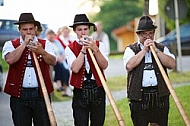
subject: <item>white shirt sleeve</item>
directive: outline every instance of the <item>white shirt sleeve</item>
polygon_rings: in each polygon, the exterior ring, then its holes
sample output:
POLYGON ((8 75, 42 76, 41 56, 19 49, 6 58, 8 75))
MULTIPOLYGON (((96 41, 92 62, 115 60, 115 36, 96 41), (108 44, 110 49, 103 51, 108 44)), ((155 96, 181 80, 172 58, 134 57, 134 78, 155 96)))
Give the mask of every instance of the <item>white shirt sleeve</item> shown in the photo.
POLYGON ((46 40, 45 51, 47 52, 55 57, 56 57, 55 51, 53 46, 51 42, 47 41, 46 40))
POLYGON ((7 41, 7 43, 6 41, 3 47, 2 53, 2 57, 5 61, 5 57, 8 53, 13 51, 14 50, 15 50, 14 46, 13 46, 11 41, 7 41))
POLYGON ((108 62, 108 56, 106 47, 105 43, 101 42, 99 42, 99 49, 102 54, 106 59, 108 62))
POLYGON ((174 59, 175 59, 175 57, 172 53, 171 54, 169 50, 165 45, 164 49, 164 53, 168 55, 174 59))
POLYGON ((102 41, 105 45, 106 53, 107 57, 110 53, 110 44, 109 39, 107 34, 104 34, 103 39, 102 37, 102 41))
MULTIPOLYGON (((76 58, 75 54, 71 51, 71 49, 67 46, 65 49, 65 55, 69 66, 71 69, 71 66, 73 62, 76 58)), ((108 62, 108 56, 106 55, 106 51, 104 43, 100 42, 98 43, 100 43, 99 48, 99 49, 102 54, 106 59, 108 62)))
POLYGON ((76 58, 75 54, 71 51, 71 49, 67 46, 65 49, 65 54, 67 62, 69 66, 70 69, 73 62, 76 58))
POLYGON ((124 68, 125 69, 126 69, 126 65, 127 63, 135 54, 130 47, 126 47, 123 58, 124 68))

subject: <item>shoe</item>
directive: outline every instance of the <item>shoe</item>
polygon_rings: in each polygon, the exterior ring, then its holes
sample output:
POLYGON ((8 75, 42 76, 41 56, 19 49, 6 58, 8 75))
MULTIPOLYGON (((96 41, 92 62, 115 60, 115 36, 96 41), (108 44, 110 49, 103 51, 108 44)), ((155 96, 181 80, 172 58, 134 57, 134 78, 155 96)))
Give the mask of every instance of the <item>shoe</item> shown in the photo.
POLYGON ((60 92, 65 90, 61 87, 57 89, 57 92, 60 92))

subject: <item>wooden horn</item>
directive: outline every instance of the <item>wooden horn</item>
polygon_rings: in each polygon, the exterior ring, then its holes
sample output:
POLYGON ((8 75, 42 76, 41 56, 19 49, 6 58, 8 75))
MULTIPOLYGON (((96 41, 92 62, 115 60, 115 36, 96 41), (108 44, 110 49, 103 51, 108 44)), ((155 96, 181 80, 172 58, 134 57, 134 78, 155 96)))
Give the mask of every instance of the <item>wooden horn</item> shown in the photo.
POLYGON ((117 108, 116 104, 110 91, 108 87, 101 71, 96 61, 91 49, 89 48, 88 47, 88 51, 95 67, 101 81, 104 89, 106 93, 112 108, 117 119, 119 126, 126 126, 123 119, 122 120, 122 116, 120 114, 119 110, 117 108))
POLYGON ((183 108, 181 103, 177 95, 176 94, 174 89, 170 82, 170 81, 166 73, 163 68, 159 59, 153 47, 151 45, 150 48, 152 52, 158 66, 160 71, 161 71, 161 73, 168 88, 171 94, 178 109, 182 117, 184 122, 185 122, 186 126, 190 126, 190 121, 186 113, 183 108))
POLYGON ((50 121, 50 125, 53 126, 57 126, 57 124, 54 114, 50 101, 49 97, 45 84, 42 74, 38 61, 35 53, 33 52, 32 51, 33 58, 34 56, 34 61, 37 69, 38 77, 39 75, 39 80, 41 85, 42 91, 44 98, 48 114, 50 121))

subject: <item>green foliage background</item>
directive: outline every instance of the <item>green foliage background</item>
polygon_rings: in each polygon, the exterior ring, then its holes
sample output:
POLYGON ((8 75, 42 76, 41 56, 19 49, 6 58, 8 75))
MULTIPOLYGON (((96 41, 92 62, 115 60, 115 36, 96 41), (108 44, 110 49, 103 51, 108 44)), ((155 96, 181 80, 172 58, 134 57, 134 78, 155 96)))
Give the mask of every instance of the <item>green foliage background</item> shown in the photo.
POLYGON ((115 50, 117 49, 117 45, 115 40, 113 38, 112 33, 111 35, 112 30, 121 26, 125 25, 130 21, 134 19, 134 18, 142 15, 142 5, 140 1, 143 1, 141 0, 110 0, 108 1, 104 1, 102 5, 101 7, 100 5, 101 10, 98 14, 91 16, 92 23, 93 22, 98 21, 102 21, 104 29, 104 31, 108 34, 110 41, 111 50, 115 50))
MULTIPOLYGON (((169 0, 158 0, 159 4, 158 2, 160 16, 164 18, 166 23, 166 27, 168 30, 172 30, 175 29, 175 20, 173 20, 169 18, 168 17, 165 12, 165 7, 167 4, 169 0)), ((190 0, 185 0, 188 10, 186 17, 182 18, 184 19, 179 19, 179 23, 180 25, 190 22, 190 17, 189 19, 190 15, 190 0)))
MULTIPOLYGON (((147 9, 147 6, 145 6, 144 2, 148 0, 102 0, 100 1, 96 0, 91 0, 95 2, 93 3, 99 5, 101 10, 100 12, 94 15, 90 15, 90 20, 93 22, 98 21, 102 21, 104 28, 104 30, 108 35, 110 39, 110 40, 111 51, 116 51, 117 49, 117 44, 115 39, 114 41, 114 37, 111 32, 112 32, 112 30, 121 26, 125 25, 130 21, 134 19, 135 17, 139 17, 143 15, 145 9, 147 9)), ((161 18, 165 19, 166 24, 166 28, 168 32, 173 29, 175 28, 175 21, 171 19, 169 19, 165 13, 165 7, 167 3, 170 0, 158 0, 159 12, 161 18)), ((185 18, 181 19, 180 20, 180 25, 185 23, 190 22, 190 0, 185 0, 186 3, 188 8, 188 12, 185 18)))

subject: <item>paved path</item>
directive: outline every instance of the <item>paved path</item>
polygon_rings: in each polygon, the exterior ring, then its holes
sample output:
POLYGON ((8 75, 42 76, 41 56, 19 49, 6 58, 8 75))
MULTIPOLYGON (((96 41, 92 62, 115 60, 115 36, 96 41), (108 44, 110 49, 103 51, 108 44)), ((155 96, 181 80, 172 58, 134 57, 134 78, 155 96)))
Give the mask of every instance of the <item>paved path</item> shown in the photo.
MULTIPOLYGON (((56 119, 58 126, 74 126, 73 121, 72 113, 71 102, 73 101, 69 100, 68 101, 60 102, 53 102, 52 105, 53 109, 56 119)), ((0 126, 13 126, 13 124, 11 116, 11 112, 9 106, 9 96, 6 94, 2 92, 0 94, 0 126)), ((112 92, 112 94, 114 99, 117 100, 121 99, 125 97, 125 90, 117 92, 112 92)), ((109 102, 107 99, 106 103, 109 104, 109 102)))
MULTIPOLYGON (((73 121, 72 113, 71 102, 73 101, 69 100, 71 101, 59 102, 54 102, 52 103, 53 109, 54 110, 56 119, 59 125, 60 126, 62 126, 64 123, 64 126, 74 126, 73 121), (61 108, 63 109, 60 109, 61 108)), ((124 90, 116 92, 112 92, 112 95, 115 101, 122 99, 126 97, 126 91, 124 90)), ((106 102, 108 106, 109 103, 108 99, 108 97, 106 102)))

